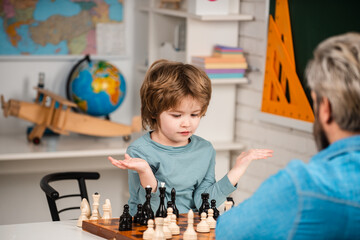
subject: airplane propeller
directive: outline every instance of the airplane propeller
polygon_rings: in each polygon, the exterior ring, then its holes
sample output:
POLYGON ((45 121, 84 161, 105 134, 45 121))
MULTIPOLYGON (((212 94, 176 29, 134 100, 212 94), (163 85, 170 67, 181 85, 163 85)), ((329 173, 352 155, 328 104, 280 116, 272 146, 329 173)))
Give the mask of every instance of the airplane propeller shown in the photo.
POLYGON ((1 108, 2 106, 4 116, 7 117, 9 112, 9 105, 5 100, 3 95, 1 95, 1 108))

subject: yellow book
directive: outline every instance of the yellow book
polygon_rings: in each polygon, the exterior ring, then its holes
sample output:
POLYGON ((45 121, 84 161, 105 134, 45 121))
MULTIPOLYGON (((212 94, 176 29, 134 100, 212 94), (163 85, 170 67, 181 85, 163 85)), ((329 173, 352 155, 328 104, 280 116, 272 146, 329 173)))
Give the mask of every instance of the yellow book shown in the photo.
POLYGON ((242 54, 236 53, 228 53, 226 54, 215 51, 214 52, 212 56, 220 58, 238 58, 242 57, 244 58, 243 54, 241 53, 242 54))
POLYGON ((211 56, 196 56, 192 57, 192 62, 197 63, 239 63, 246 62, 245 58, 242 56, 237 55, 236 57, 230 58, 226 58, 211 56))

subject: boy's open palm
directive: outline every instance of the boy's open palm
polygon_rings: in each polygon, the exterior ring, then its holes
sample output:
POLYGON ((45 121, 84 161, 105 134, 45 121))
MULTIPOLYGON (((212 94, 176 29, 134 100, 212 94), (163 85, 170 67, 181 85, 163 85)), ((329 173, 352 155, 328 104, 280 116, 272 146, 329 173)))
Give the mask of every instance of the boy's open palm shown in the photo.
POLYGON ((272 157, 273 150, 267 149, 250 149, 249 151, 243 152, 237 157, 234 168, 242 169, 244 172, 253 160, 264 159, 269 158, 267 157, 272 157))
POLYGON ((238 182, 240 178, 245 172, 248 167, 253 160, 261 159, 265 159, 268 157, 272 157, 273 150, 267 149, 251 149, 249 150, 241 153, 237 158, 235 164, 231 170, 229 171, 228 175, 230 182, 234 185, 238 182))
POLYGON ((149 169, 150 166, 149 165, 145 160, 138 158, 132 158, 127 154, 125 154, 125 159, 123 160, 117 160, 110 156, 108 158, 113 165, 119 168, 124 169, 128 169, 136 171, 140 174, 141 173, 149 169))

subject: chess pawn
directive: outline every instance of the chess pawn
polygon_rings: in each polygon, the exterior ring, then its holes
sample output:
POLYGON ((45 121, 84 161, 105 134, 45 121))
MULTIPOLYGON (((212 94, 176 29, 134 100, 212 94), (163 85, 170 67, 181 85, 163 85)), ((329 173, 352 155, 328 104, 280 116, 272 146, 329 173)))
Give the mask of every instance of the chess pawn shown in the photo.
POLYGON ((171 216, 173 215, 173 211, 172 207, 168 207, 167 210, 167 217, 169 220, 169 224, 171 221, 171 216))
POLYGON ((176 216, 177 215, 173 214, 171 216, 171 221, 169 225, 169 228, 173 236, 174 235, 179 235, 180 233, 180 228, 176 223, 176 216))
POLYGON ((233 204, 231 201, 226 201, 225 203, 225 207, 224 211, 227 211, 231 209, 233 204))
POLYGON ((227 201, 233 202, 232 203, 232 207, 235 206, 235 203, 232 197, 227 197, 227 201))
POLYGON ((169 228, 169 220, 166 216, 166 218, 164 218, 163 233, 164 232, 165 239, 170 239, 172 238, 172 234, 169 228))
POLYGON ((232 197, 227 197, 227 201, 225 202, 224 211, 224 212, 230 210, 234 205, 235 204, 234 201, 232 197))
POLYGON ((193 226, 194 222, 194 214, 192 210, 190 209, 188 213, 188 225, 186 231, 184 233, 183 239, 186 240, 196 240, 197 238, 197 233, 195 231, 193 226))
POLYGON ((210 208, 208 200, 209 198, 209 193, 202 193, 201 196, 202 200, 202 204, 199 209, 199 214, 201 217, 201 213, 204 212, 207 214, 209 208, 210 208))
POLYGON ((160 195, 160 202, 158 210, 156 212, 156 217, 167 217, 167 212, 164 201, 165 201, 165 190, 166 192, 165 183, 163 182, 161 182, 161 187, 159 187, 160 195))
POLYGON ((168 201, 167 204, 166 210, 167 209, 168 211, 169 208, 173 208, 173 206, 172 201, 168 201))
POLYGON ((144 231, 143 235, 143 239, 148 240, 149 240, 153 239, 154 231, 155 233, 154 226, 154 221, 151 219, 149 219, 147 224, 147 228, 148 227, 146 231, 144 231))
MULTIPOLYGON (((88 220, 87 213, 87 211, 88 209, 84 207, 82 208, 81 209, 81 214, 78 219, 77 224, 78 227, 82 227, 82 224, 83 220, 88 220)), ((85 197, 84 199, 86 200, 85 197)))
POLYGON ((213 209, 209 209, 208 212, 208 216, 206 220, 210 228, 211 229, 215 229, 216 227, 216 221, 213 217, 213 209))
POLYGON ((129 212, 129 205, 127 204, 125 204, 123 213, 120 217, 119 222, 119 231, 124 231, 131 230, 132 228, 132 217, 129 212))
POLYGON ((213 209, 213 218, 216 220, 220 214, 218 209, 216 207, 216 201, 217 200, 213 199, 211 201, 211 209, 213 209))
POLYGON ((156 227, 154 232, 153 237, 152 239, 155 240, 165 240, 165 236, 163 230, 164 218, 160 217, 159 218, 155 218, 155 223, 156 227))
POLYGON ((133 222, 136 223, 140 224, 141 219, 142 215, 142 204, 138 204, 137 207, 137 212, 134 216, 134 218, 133 222))
POLYGON ((197 230, 197 232, 206 233, 210 232, 210 227, 206 220, 206 214, 207 213, 203 212, 201 214, 201 220, 199 224, 197 226, 196 232, 197 230))
POLYGON ((178 210, 175 202, 176 198, 176 191, 173 187, 172 189, 171 192, 171 200, 172 204, 173 212, 176 216, 178 219, 179 217, 179 212, 178 210))

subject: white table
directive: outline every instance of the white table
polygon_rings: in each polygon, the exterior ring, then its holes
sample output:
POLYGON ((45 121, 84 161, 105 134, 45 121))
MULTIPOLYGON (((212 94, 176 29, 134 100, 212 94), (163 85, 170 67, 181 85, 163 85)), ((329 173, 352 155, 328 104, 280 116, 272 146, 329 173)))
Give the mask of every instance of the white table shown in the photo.
POLYGON ((8 225, 0 225, 0 239, 13 240, 46 240, 50 239, 55 240, 99 240, 103 238, 87 232, 76 226, 77 220, 73 220, 69 221, 46 222, 30 223, 8 225))

